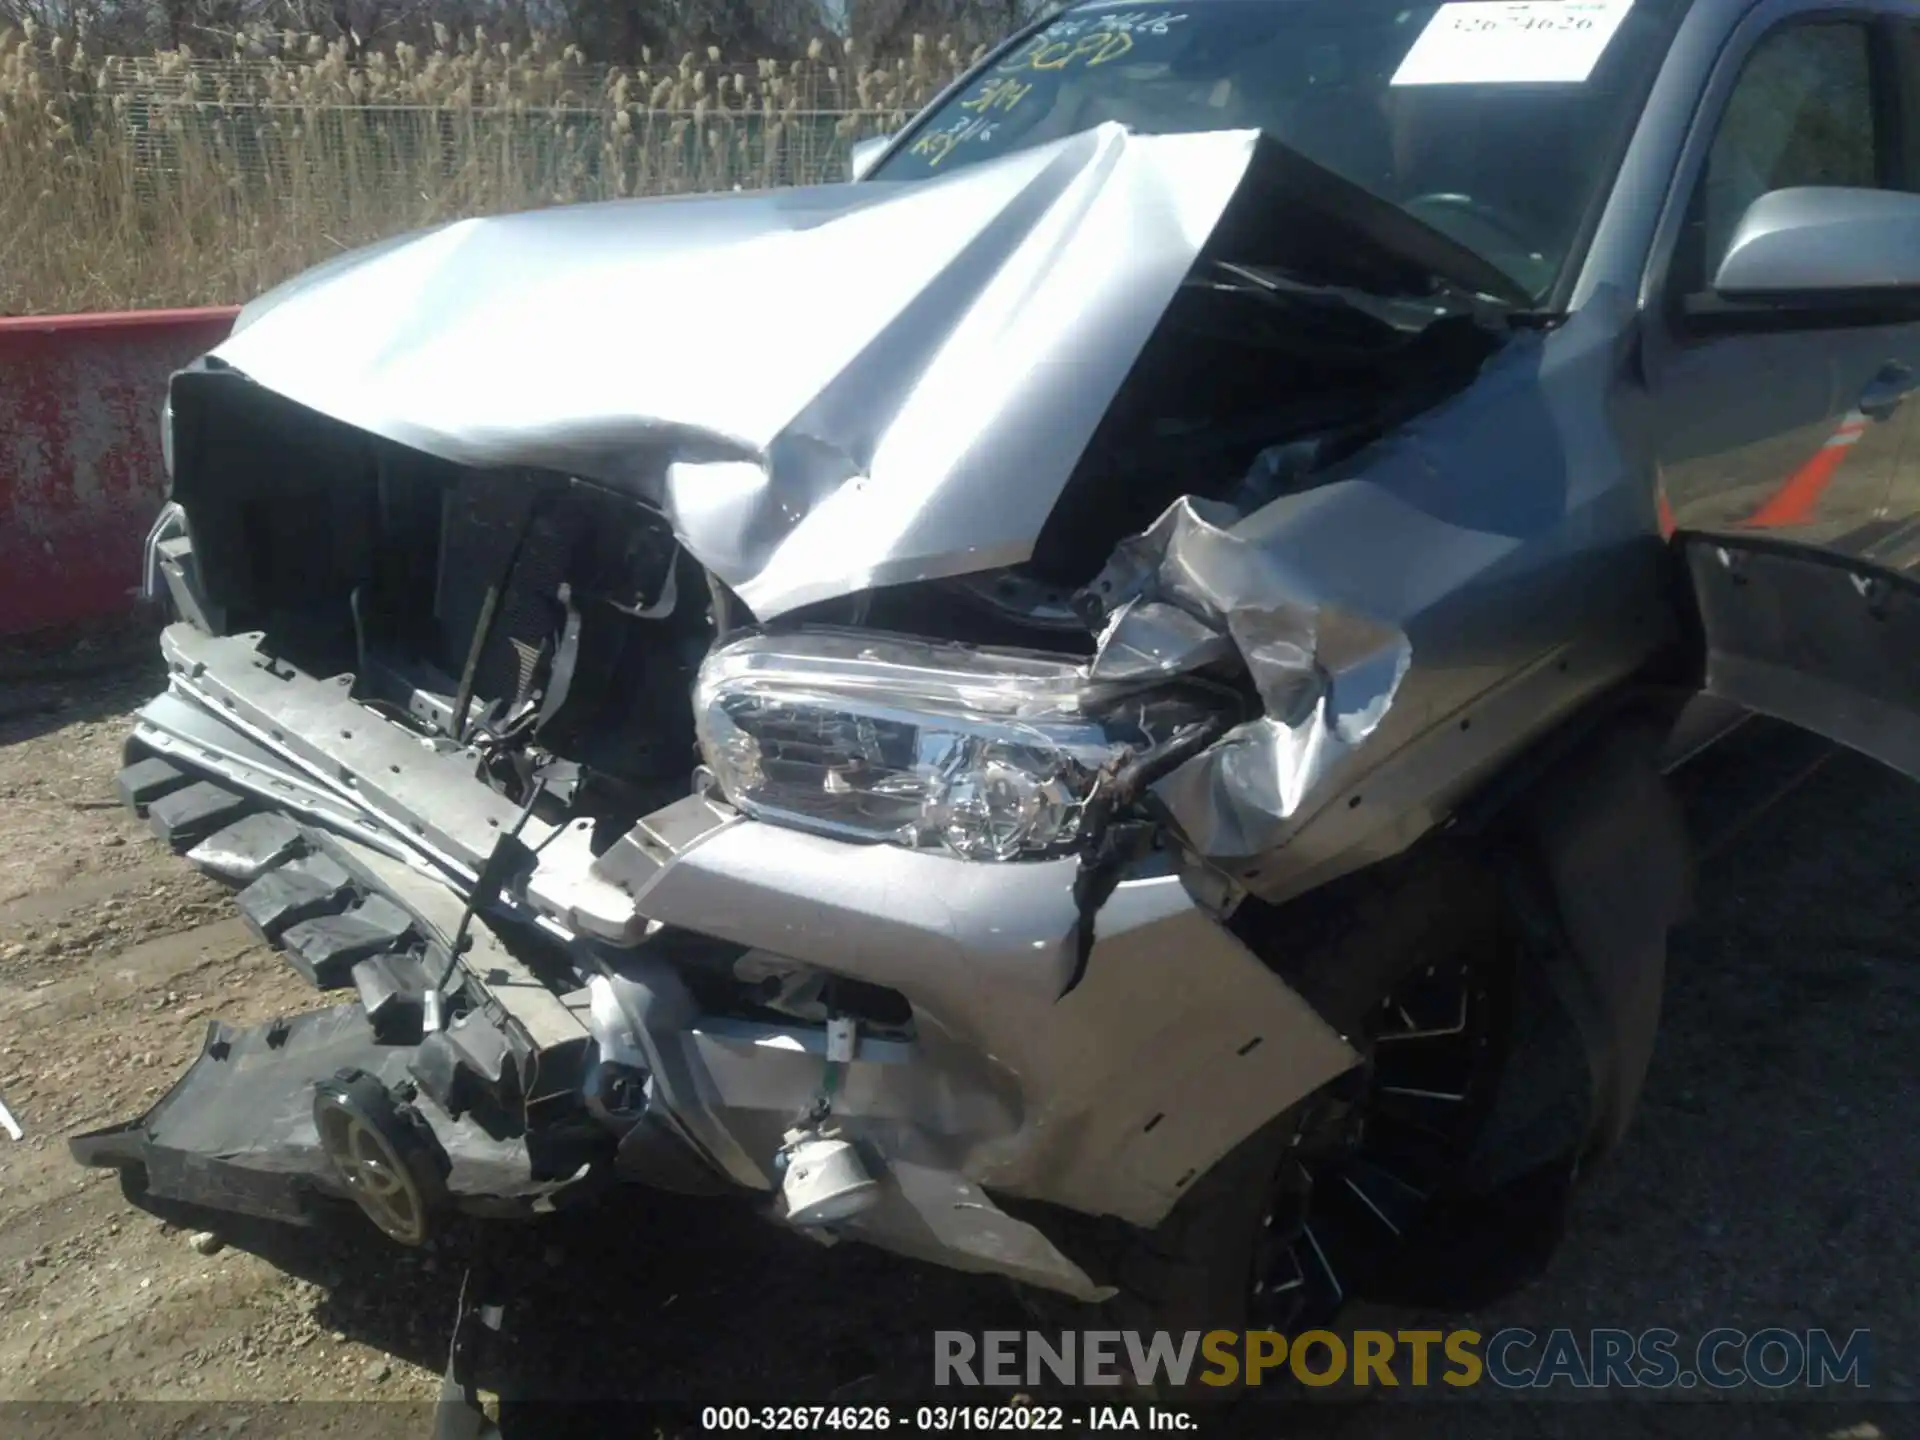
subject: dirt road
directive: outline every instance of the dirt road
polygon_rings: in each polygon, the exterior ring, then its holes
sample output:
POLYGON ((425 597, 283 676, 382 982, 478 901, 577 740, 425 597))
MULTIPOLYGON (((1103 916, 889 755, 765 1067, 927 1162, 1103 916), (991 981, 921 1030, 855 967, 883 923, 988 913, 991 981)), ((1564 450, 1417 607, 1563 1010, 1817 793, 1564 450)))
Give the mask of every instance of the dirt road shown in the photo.
MULTIPOLYGON (((108 653, 0 659, 0 1086, 32 1133, 25 1144, 0 1143, 0 1400, 426 1399, 435 1391, 468 1245, 458 1234, 425 1254, 295 1235, 202 1253, 192 1237, 128 1206, 111 1177, 69 1163, 64 1136, 139 1113, 191 1059, 210 1015, 253 1021, 315 1001, 278 957, 252 943, 217 885, 197 877, 113 805, 108 792, 129 710, 157 686, 155 674, 108 653)), ((1913 1398, 1920 1379, 1920 1235, 1911 1206, 1920 1163, 1920 788, 1842 756, 1706 864, 1698 913, 1674 945, 1667 1020, 1644 1108, 1625 1154, 1586 1190, 1570 1241, 1544 1279, 1470 1322, 1477 1328, 1790 1326, 1874 1332, 1874 1400, 1913 1398)), ((615 1223, 563 1221, 505 1242, 516 1293, 494 1378, 556 1394, 853 1401, 892 1381, 923 1382, 933 1329, 1021 1328, 1024 1317, 1002 1287, 845 1246, 830 1253, 711 1204, 641 1196, 615 1223)), ((1561 1434, 1594 1407, 1465 1404, 1319 1407, 1290 1434, 1561 1434)), ((1739 1434, 1878 1435, 1852 1396, 1798 1411, 1739 1405, 1739 1434)), ((1697 1405, 1607 1405, 1606 1434, 1701 1433, 1697 1405)))

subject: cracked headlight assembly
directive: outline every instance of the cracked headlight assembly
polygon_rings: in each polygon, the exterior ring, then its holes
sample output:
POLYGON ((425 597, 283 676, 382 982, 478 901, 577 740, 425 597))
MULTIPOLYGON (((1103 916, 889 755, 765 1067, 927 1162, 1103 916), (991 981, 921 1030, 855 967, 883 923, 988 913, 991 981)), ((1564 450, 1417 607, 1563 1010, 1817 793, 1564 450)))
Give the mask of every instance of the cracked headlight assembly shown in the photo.
POLYGON ((945 847, 963 858, 1000 861, 1061 854, 1078 843, 1088 802, 1101 778, 1216 726, 1218 709, 1204 698, 1176 689, 1115 696, 1090 687, 1084 666, 1043 653, 981 648, 842 629, 814 628, 783 634, 757 634, 717 647, 702 665, 695 695, 696 723, 705 760, 731 804, 754 817, 858 840, 945 847))

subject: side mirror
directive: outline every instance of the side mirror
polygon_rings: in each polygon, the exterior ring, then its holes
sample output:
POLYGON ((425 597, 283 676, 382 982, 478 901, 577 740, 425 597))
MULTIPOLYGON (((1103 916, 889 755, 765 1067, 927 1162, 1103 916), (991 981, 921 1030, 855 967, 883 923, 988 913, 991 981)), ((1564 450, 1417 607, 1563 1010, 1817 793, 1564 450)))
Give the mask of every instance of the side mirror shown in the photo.
POLYGON ((1795 187, 1768 192, 1753 202, 1741 219, 1713 281, 1714 292, 1729 300, 1805 302, 1888 299, 1920 300, 1920 194, 1845 187, 1795 187))
POLYGON ((862 178, 875 164, 894 138, 891 133, 855 140, 850 149, 848 180, 856 181, 862 178))

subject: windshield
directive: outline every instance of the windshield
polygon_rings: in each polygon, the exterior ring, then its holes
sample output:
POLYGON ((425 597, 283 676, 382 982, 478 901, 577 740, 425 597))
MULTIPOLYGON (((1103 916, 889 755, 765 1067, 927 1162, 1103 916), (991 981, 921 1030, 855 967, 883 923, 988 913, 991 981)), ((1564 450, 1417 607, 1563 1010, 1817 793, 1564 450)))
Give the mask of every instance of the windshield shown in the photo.
POLYGON ((1112 121, 1141 133, 1257 129, 1414 215, 1489 260, 1535 298, 1546 295, 1579 241, 1589 209, 1604 191, 1667 43, 1678 0, 1506 0, 1499 3, 1407 4, 1402 0, 1189 0, 1185 3, 1080 5, 1065 11, 990 61, 915 126, 872 175, 889 181, 930 177, 1112 121))

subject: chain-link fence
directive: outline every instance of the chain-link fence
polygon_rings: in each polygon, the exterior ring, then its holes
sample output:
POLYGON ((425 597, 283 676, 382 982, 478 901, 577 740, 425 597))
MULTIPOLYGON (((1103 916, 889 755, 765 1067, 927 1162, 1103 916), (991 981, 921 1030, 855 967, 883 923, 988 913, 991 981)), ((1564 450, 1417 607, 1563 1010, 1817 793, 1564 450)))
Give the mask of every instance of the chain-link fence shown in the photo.
POLYGON ((349 58, 341 45, 267 57, 207 59, 179 52, 101 60, 0 35, 0 193, 19 200, 0 208, 0 313, 236 300, 343 248, 449 218, 608 198, 807 184, 844 178, 853 142, 898 127, 974 58, 948 42, 919 42, 910 54, 878 63, 816 48, 801 60, 728 63, 711 54, 631 71, 585 65, 573 50, 513 49, 462 41, 453 49, 349 58))
POLYGON ((485 188, 488 179, 536 204, 619 197, 813 184, 846 178, 851 144, 899 124, 899 117, 886 112, 792 111, 777 115, 645 111, 633 117, 591 109, 549 111, 537 116, 505 110, 457 110, 420 106, 360 105, 302 113, 248 104, 206 104, 182 111, 132 96, 117 117, 137 165, 143 192, 151 195, 190 174, 208 157, 216 157, 234 185, 273 194, 303 188, 319 201, 324 180, 348 187, 333 207, 347 214, 359 191, 427 180, 436 191, 485 188))
POLYGON ((519 172, 530 198, 573 199, 816 183, 843 177, 853 141, 899 126, 971 59, 949 47, 924 46, 915 55, 868 66, 817 58, 741 65, 690 57, 657 71, 589 67, 561 57, 500 53, 376 56, 354 65, 327 51, 307 63, 165 57, 108 60, 94 76, 97 100, 111 107, 149 177, 177 175, 187 149, 214 154, 243 184, 286 184, 305 157, 358 184, 379 185, 428 178, 454 185, 476 164, 519 172))

